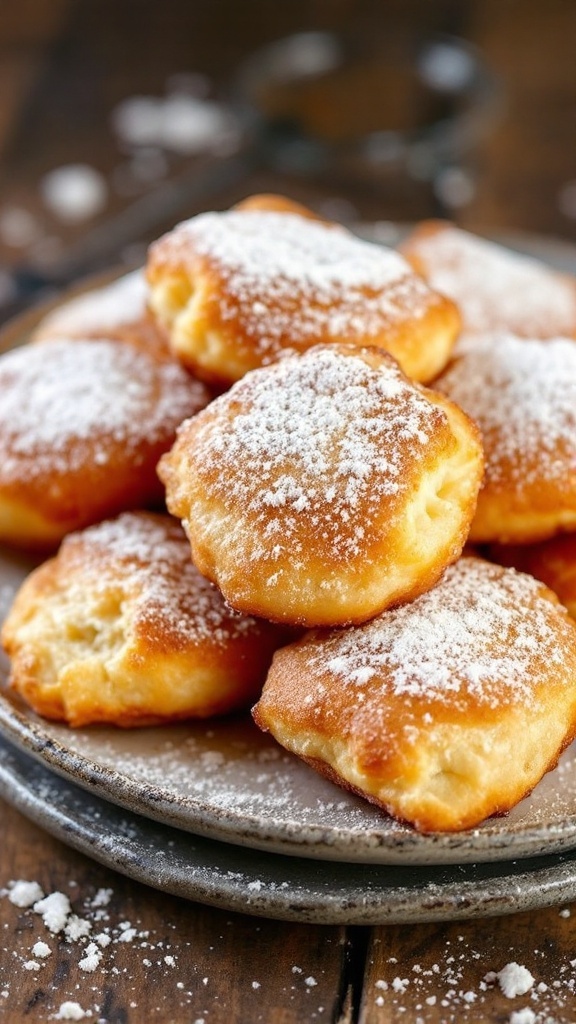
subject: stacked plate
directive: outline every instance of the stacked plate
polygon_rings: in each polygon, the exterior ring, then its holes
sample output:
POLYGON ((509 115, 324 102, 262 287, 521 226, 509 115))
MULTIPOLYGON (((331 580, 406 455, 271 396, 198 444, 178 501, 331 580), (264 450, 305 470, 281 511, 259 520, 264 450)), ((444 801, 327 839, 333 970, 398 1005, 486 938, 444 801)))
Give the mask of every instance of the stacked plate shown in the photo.
MULTIPOLYGON (((558 767, 507 817, 491 819, 475 830, 449 835, 421 835, 326 781, 259 732, 247 716, 177 726, 126 731, 96 727, 76 730, 40 719, 10 696, 7 690, 8 663, 0 658, 0 794, 48 831, 70 845, 130 877, 192 900, 251 914, 326 924, 367 924, 463 918, 534 908, 576 899, 576 744, 567 751, 558 767)), ((13 552, 0 548, 0 622, 31 563, 13 552)), ((555 253, 549 243, 531 241, 521 246, 567 268, 570 264, 568 246, 555 253)))
MULTIPOLYGON (((567 852, 576 846, 576 746, 567 751, 559 767, 545 778, 536 791, 505 818, 489 820, 476 830, 450 835, 420 835, 321 778, 258 731, 247 716, 181 726, 126 731, 103 728, 77 729, 44 721, 12 700, 5 688, 8 666, 3 660, 0 670, 0 794, 56 837, 109 866, 150 885, 201 902, 253 914, 327 924, 366 924, 468 917, 526 909, 569 900, 576 896, 576 853, 567 852)), ((30 566, 7 551, 0 553, 0 616, 30 566)))

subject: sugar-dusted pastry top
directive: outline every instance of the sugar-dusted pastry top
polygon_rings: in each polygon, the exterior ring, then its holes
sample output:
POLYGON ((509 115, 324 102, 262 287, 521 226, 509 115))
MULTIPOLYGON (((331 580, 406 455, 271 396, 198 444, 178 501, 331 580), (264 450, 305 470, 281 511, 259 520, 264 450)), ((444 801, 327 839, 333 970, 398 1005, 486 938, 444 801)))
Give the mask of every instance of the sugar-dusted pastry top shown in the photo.
POLYGON ((425 221, 420 224, 401 246, 401 250, 417 271, 423 275, 432 288, 451 298, 459 307, 465 332, 482 332, 500 329, 531 338, 541 338, 562 335, 576 336, 576 278, 555 270, 538 260, 517 253, 442 221, 425 221))
POLYGON ((63 338, 106 338, 133 343, 159 354, 168 355, 169 349, 166 336, 148 309, 148 288, 143 270, 135 270, 106 285, 82 293, 62 302, 42 319, 33 333, 33 341, 59 340, 63 338))
POLYGON ((390 602, 426 588, 460 551, 473 511, 482 469, 482 457, 475 429, 455 406, 407 379, 390 356, 380 350, 335 345, 318 347, 251 373, 180 430, 176 444, 160 465, 170 510, 184 520, 196 563, 220 588, 234 606, 272 617, 314 624, 363 620, 390 602))
POLYGON ((520 571, 528 573, 540 580, 555 593, 561 602, 567 609, 572 618, 576 620, 576 532, 561 535, 533 544, 520 544, 516 545, 496 544, 490 546, 489 555, 498 564, 512 566, 520 571))
POLYGON ((275 360, 282 351, 301 351, 319 342, 376 343, 393 353, 410 376, 427 380, 446 363, 460 320, 452 303, 433 292, 398 252, 358 239, 343 227, 314 218, 297 205, 283 201, 272 204, 269 196, 266 204, 251 202, 224 213, 205 213, 184 222, 151 246, 147 267, 151 306, 168 333, 176 353, 205 377, 232 381, 248 370, 275 360))
MULTIPOLYGON (((556 619, 550 621, 550 597, 532 577, 473 558, 464 558, 447 568, 441 582, 414 602, 391 610, 360 627, 334 632, 324 641, 322 633, 315 634, 314 652, 306 661, 312 675, 322 677, 326 671, 347 689, 349 704, 357 710, 366 698, 366 688, 377 683, 380 691, 396 702, 408 697, 463 713, 484 707, 495 709, 515 702, 533 707, 537 690, 534 680, 546 663, 561 664, 562 655, 556 619)), ((576 634, 570 627, 565 632, 571 648, 576 634)), ((394 722, 386 721, 386 732, 395 729, 394 722)), ((425 733, 426 721, 418 726, 425 733)), ((417 710, 413 702, 411 714, 417 710)))
POLYGON ((447 569, 438 585, 409 604, 386 611, 362 626, 341 630, 313 631, 276 654, 254 717, 260 726, 325 774, 424 830, 452 830, 474 826, 489 815, 512 807, 555 762, 576 731, 576 628, 550 591, 530 577, 468 556, 447 569))
POLYGON ((134 347, 107 340, 57 340, 14 350, 0 357, 0 443, 3 455, 0 465, 0 536, 9 541, 41 544, 59 539, 65 532, 134 505, 160 500, 162 493, 154 468, 159 457, 170 445, 180 422, 206 405, 211 397, 204 386, 191 378, 181 366, 134 347))
POLYGON ((237 613, 227 606, 218 590, 197 571, 190 560, 189 547, 179 523, 167 516, 131 512, 66 537, 57 556, 41 566, 24 582, 2 631, 3 644, 12 658, 11 684, 39 713, 79 725, 100 721, 126 726, 223 713, 247 704, 257 696, 273 652, 285 636, 276 626, 237 613))
POLYGON ((43 318, 33 334, 37 338, 77 336, 82 330, 87 338, 96 331, 99 337, 107 336, 107 330, 111 330, 136 321, 145 314, 147 306, 147 286, 143 270, 136 270, 106 285, 73 297, 61 303, 43 318))
POLYGON ((558 338, 545 340, 523 339, 502 332, 468 337, 459 342, 458 355, 434 385, 465 410, 480 427, 486 459, 486 473, 471 534, 471 540, 531 541, 549 536, 563 529, 576 528, 576 345, 572 339, 558 338))

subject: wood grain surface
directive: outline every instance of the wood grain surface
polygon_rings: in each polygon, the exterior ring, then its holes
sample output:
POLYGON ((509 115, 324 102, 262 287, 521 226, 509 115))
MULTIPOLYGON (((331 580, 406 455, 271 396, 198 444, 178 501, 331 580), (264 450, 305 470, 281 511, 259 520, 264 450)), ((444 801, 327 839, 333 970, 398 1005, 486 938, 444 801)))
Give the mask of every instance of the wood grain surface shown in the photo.
MULTIPOLYGON (((194 0, 21 0, 2 4, 0 14, 0 262, 4 273, 35 260, 48 266, 99 224, 108 224, 138 197, 117 186, 127 159, 111 129, 110 114, 116 103, 133 94, 161 95, 173 74, 197 72, 210 76, 215 95, 224 94, 239 61, 254 48, 290 32, 320 28, 404 28, 460 34, 477 46, 500 82, 502 103, 490 131, 458 167, 460 194, 448 211, 461 225, 485 232, 515 230, 547 233, 576 241, 576 170, 574 140, 576 121, 576 5, 570 0, 439 0, 432 5, 413 0, 321 0, 271 4, 266 0, 194 0), (90 164, 109 181, 108 203, 100 217, 87 223, 65 224, 44 206, 39 185, 46 172, 67 162, 90 164), (4 215, 16 208, 32 214, 39 235, 25 244, 14 244, 2 229, 4 215)), ((112 938, 93 973, 79 967, 87 945, 50 935, 38 916, 0 897, 0 1020, 15 1024, 56 1019, 66 1001, 75 1003, 101 1024, 146 1024, 150 1021, 196 1024, 354 1024, 573 1024, 576 1019, 576 908, 564 907, 466 923, 361 929, 324 928, 260 920, 206 908, 153 891, 89 861, 43 833, 6 804, 0 804, 0 889, 14 879, 38 880, 45 892, 65 891, 77 913, 112 938), (527 993, 508 998, 491 974, 515 962, 530 971, 534 981, 527 993), (48 943, 52 954, 38 961, 31 949, 39 939, 48 943), (99 890, 111 890, 106 907, 89 905, 99 890)), ((431 183, 412 178, 363 193, 308 180, 267 166, 247 166, 237 179, 187 202, 182 217, 208 206, 223 207, 255 190, 283 191, 321 208, 374 219, 414 220, 448 208, 431 183)), ((113 259, 137 259, 151 234, 136 231, 130 245, 120 244, 113 259)), ((202 160, 169 157, 167 182, 202 167, 202 160)), ((153 234, 171 225, 158 221, 153 234)))

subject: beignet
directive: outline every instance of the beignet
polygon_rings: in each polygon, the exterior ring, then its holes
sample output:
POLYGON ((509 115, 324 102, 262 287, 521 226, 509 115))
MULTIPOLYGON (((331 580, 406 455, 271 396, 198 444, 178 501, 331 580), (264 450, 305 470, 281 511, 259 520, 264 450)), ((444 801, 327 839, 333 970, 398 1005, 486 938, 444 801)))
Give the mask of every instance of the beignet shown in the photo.
POLYGON ((546 338, 564 335, 576 336, 576 278, 553 269, 539 260, 519 254, 443 221, 426 221, 419 224, 399 248, 417 272, 424 277, 432 288, 452 299, 459 307, 464 332, 479 333, 501 330, 531 338, 546 338))
POLYGON ((276 653, 254 716, 258 725, 326 776, 424 831, 454 831, 473 827, 490 815, 507 811, 535 786, 576 733, 576 627, 552 593, 529 576, 473 558, 464 558, 447 569, 439 585, 410 604, 386 612, 359 628, 312 632, 276 653))
POLYGON ((576 529, 576 345, 572 339, 534 340, 499 334, 470 336, 460 342, 457 356, 435 383, 436 387, 464 409, 480 428, 486 459, 485 476, 470 534, 470 542, 528 543, 549 537, 561 531, 576 529))
POLYGON ((169 510, 183 520, 197 568, 216 583, 233 607, 277 621, 301 625, 333 625, 364 621, 391 604, 410 599, 434 584, 446 566, 460 555, 473 516, 484 460, 476 428, 455 404, 407 379, 391 356, 379 349, 330 344, 252 372, 180 429, 175 446, 160 462, 159 473, 165 483, 169 510))
POLYGON ((0 541, 35 548, 54 547, 66 533, 130 508, 162 503, 163 491, 156 474, 157 460, 172 445, 178 424, 205 406, 211 397, 204 385, 192 379, 181 366, 137 347, 103 339, 73 339, 25 346, 0 356, 0 515, 0 541))
POLYGON ((433 292, 397 252, 359 239, 339 225, 321 220, 282 197, 255 197, 235 209, 221 213, 204 213, 185 222, 150 246, 147 269, 151 309, 167 332, 176 355, 202 379, 225 387, 248 371, 276 360, 284 351, 303 351, 318 343, 345 342, 359 346, 376 344, 393 354, 409 377, 429 381, 448 361, 460 324, 459 312, 450 300, 433 292))
POLYGON ((249 704, 257 697, 275 648, 286 636, 278 627, 241 615, 227 607, 217 589, 200 575, 190 561, 188 544, 179 523, 167 516, 141 512, 126 514, 66 537, 56 557, 43 564, 24 582, 2 629, 2 641, 12 661, 11 685, 39 714, 78 726, 99 722, 129 727, 225 713, 249 704))
POLYGON ((87 291, 64 301, 42 318, 32 336, 32 341, 59 340, 63 338, 105 338, 131 343, 150 350, 155 354, 168 355, 170 351, 166 334, 157 323, 147 307, 148 291, 144 271, 138 270, 123 276, 107 285, 87 291))

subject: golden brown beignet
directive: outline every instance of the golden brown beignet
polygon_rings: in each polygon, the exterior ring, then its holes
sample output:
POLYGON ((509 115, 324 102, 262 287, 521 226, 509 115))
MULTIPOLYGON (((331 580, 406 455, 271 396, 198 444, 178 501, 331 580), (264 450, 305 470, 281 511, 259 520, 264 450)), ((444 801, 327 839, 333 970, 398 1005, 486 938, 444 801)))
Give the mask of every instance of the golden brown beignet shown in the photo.
POLYGON ((166 485, 168 509, 184 521, 195 563, 206 576, 216 582, 233 607, 277 621, 308 625, 331 625, 363 621, 389 605, 409 599, 433 585, 447 564, 459 556, 467 535, 482 474, 482 453, 477 431, 460 409, 439 395, 409 381, 392 358, 380 349, 330 344, 252 372, 181 429, 172 451, 162 459, 158 470, 166 485))
POLYGON ((150 247, 147 270, 151 308, 169 335, 171 345, 180 359, 204 380, 219 385, 232 383, 249 370, 276 360, 284 351, 303 351, 318 343, 344 342, 359 345, 376 344, 393 354, 410 377, 427 381, 440 372, 450 355, 460 324, 459 312, 450 300, 433 292, 397 252, 360 240, 339 225, 323 221, 282 197, 256 197, 225 213, 206 213, 182 223, 150 247))
POLYGON ((253 712, 257 724, 290 750, 324 774, 423 831, 453 831, 473 827, 490 815, 511 809, 556 763, 560 753, 576 733, 576 628, 551 592, 528 576, 476 559, 464 558, 447 569, 439 585, 410 604, 386 612, 363 626, 346 630, 314 631, 276 653, 261 697, 253 712))
POLYGON ((491 545, 489 552, 490 556, 496 563, 516 568, 520 571, 528 573, 541 581, 552 590, 567 609, 572 618, 576 619, 576 534, 568 534, 535 544, 525 545, 491 545))
POLYGON ((40 548, 55 546, 66 533, 127 509, 161 502, 164 494, 154 469, 161 454, 171 446, 179 423, 205 406, 211 397, 202 383, 192 379, 182 367, 134 346, 106 340, 79 340, 49 341, 16 349, 0 357, 0 447, 4 456, 0 462, 0 540, 19 545, 40 548))
POLYGON ((154 354, 168 356, 170 352, 167 336, 157 323, 147 306, 148 292, 145 276, 143 270, 136 270, 105 286, 85 292, 61 303, 41 320, 33 334, 32 341, 59 340, 63 338, 105 338, 131 343, 149 350, 154 354))
POLYGON ((170 517, 144 513, 128 513, 65 538, 58 555, 33 572, 21 587, 2 630, 2 641, 12 661, 11 684, 39 714, 80 726, 101 721, 126 727, 225 713, 248 704, 257 697, 273 653, 286 634, 276 626, 241 615, 228 608, 216 588, 199 574, 190 561, 188 543, 179 524, 170 517))
POLYGON ((531 340, 504 334, 467 336, 460 342, 458 355, 435 383, 436 387, 464 409, 480 428, 486 459, 486 472, 470 534, 471 542, 526 543, 546 538, 564 530, 576 529, 576 344, 570 339, 531 340))
POLYGON ((263 193, 249 196, 242 200, 233 207, 234 210, 249 211, 269 211, 281 213, 292 213, 308 219, 319 221, 323 223, 328 223, 324 217, 303 205, 287 197, 273 193, 263 193))
POLYGON ((499 329, 530 338, 546 338, 564 335, 576 336, 576 278, 553 269, 538 260, 514 252, 443 221, 424 221, 412 232, 400 247, 401 252, 434 289, 451 298, 459 307, 464 332, 483 333, 499 329))

